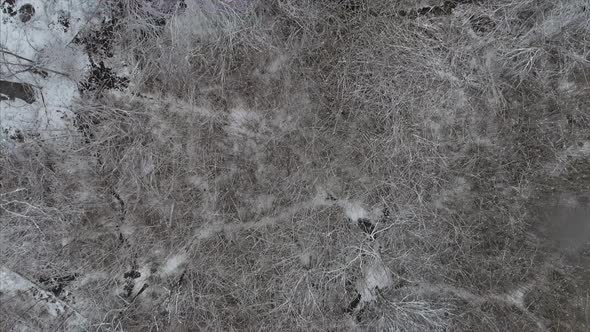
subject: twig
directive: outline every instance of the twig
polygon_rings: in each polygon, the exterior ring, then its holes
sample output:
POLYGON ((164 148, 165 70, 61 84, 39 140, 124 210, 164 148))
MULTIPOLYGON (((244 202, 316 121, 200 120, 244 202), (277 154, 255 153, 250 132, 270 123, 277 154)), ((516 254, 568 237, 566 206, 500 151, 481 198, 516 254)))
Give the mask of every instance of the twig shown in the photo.
POLYGON ((25 188, 20 188, 13 190, 14 191, 4 193, 0 193, 0 196, 2 196, 16 193, 27 189, 25 188))
POLYGON ((35 61, 29 59, 18 55, 5 49, 0 48, 0 52, 3 53, 13 56, 19 59, 33 63, 35 63, 35 61))
POLYGON ((7 209, 2 206, 0 206, 0 208, 8 213, 13 215, 17 217, 23 218, 31 221, 31 222, 38 230, 41 234, 45 235, 36 222, 31 217, 14 212, 7 209))
POLYGON ((149 286, 149 284, 145 283, 147 284, 144 284, 140 290, 132 299, 129 303, 130 304, 131 304, 135 301, 137 297, 143 293, 149 286))
MULTIPOLYGON (((0 53, 2 53, 7 54, 22 60, 25 61, 32 63, 33 65, 26 69, 18 72, 17 73, 30 70, 39 69, 56 74, 57 74, 70 78, 68 74, 55 70, 50 69, 42 66, 40 66, 34 61, 24 57, 18 55, 14 53, 4 49, 0 49, 0 53)), ((28 66, 24 64, 19 64, 17 65, 24 66, 28 66)))

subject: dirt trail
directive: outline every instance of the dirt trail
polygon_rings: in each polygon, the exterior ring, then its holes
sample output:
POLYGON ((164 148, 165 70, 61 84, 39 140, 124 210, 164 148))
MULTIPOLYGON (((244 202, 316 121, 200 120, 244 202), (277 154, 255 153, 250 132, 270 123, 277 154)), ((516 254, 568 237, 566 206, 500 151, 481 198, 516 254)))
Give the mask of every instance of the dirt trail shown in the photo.
POLYGON ((259 220, 241 223, 225 224, 221 221, 214 221, 200 228, 196 233, 196 240, 202 240, 210 238, 220 232, 231 233, 239 232, 239 231, 265 227, 274 225, 291 217, 298 212, 336 204, 325 200, 323 194, 319 193, 315 198, 292 205, 279 214, 274 216, 268 216, 264 217, 259 220))

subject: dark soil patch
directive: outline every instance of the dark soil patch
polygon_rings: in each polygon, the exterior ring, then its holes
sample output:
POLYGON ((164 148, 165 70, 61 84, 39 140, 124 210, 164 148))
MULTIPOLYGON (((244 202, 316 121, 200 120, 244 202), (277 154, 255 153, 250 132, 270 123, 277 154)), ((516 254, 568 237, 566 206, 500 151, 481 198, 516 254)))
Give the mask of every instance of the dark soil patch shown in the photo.
POLYGON ((35 13, 36 12, 34 6, 30 4, 24 4, 24 5, 20 7, 18 11, 21 22, 25 23, 31 20, 35 13))
POLYGON ((14 9, 16 2, 16 0, 4 0, 0 6, 0 9, 1 7, 3 13, 8 15, 12 17, 16 15, 17 13, 18 12, 14 9))
MULTIPOLYGON (((81 31, 73 40, 73 42, 83 46, 88 54, 91 65, 91 69, 86 81, 79 83, 79 90, 81 93, 88 92, 96 92, 100 93, 105 90, 112 89, 122 89, 128 86, 129 78, 119 76, 114 72, 112 68, 107 67, 102 59, 113 57, 113 43, 116 39, 116 35, 120 30, 121 25, 120 21, 124 16, 124 8, 122 2, 112 2, 111 0, 110 5, 109 18, 103 18, 98 28, 88 31, 81 31)), ((63 26, 66 31, 70 26, 70 18, 68 13, 61 13, 58 22, 63 26)))
POLYGON ((489 17, 485 16, 474 16, 469 19, 472 28, 476 33, 483 34, 487 33, 491 31, 495 28, 495 23, 489 17))
POLYGON ((343 8, 345 13, 350 14, 355 14, 359 12, 363 9, 363 5, 362 0, 336 0, 335 2, 339 7, 343 8))
POLYGON ((133 290, 135 286, 135 281, 133 280, 141 277, 141 273, 138 271, 134 269, 133 269, 129 271, 125 273, 124 272, 125 284, 124 289, 125 293, 124 295, 128 298, 132 296, 133 290))
POLYGON ((73 124, 81 134, 82 134, 86 144, 88 144, 95 139, 94 129, 97 125, 101 123, 101 118, 96 114, 91 113, 87 114, 77 113, 74 118, 73 124))
POLYGON ((590 309, 589 304, 585 299, 585 294, 590 283, 590 278, 576 278, 576 276, 587 276, 589 271, 588 268, 578 267, 569 267, 563 271, 553 270, 548 273, 546 285, 535 287, 525 298, 525 306, 532 312, 541 317, 550 323, 549 330, 580 331, 587 331, 590 326, 590 321, 588 315, 590 309))
MULTIPOLYGON (((106 15, 109 17, 104 17, 98 27, 91 30, 81 31, 73 40, 73 42, 79 45, 83 45, 92 63, 96 59, 113 56, 112 50, 113 46, 113 42, 116 38, 115 34, 120 31, 121 24, 120 21, 125 16, 123 2, 110 0, 106 2, 110 9, 106 15)), ((69 25, 69 21, 68 19, 67 25, 69 25)))
POLYGON ((41 69, 35 68, 31 68, 30 71, 32 73, 40 76, 44 78, 47 78, 49 75, 47 71, 41 69))
POLYGON ((20 99, 28 103, 28 104, 32 104, 36 100, 33 86, 29 84, 23 83, 12 82, 8 81, 0 80, 0 101, 5 100, 9 100, 13 101, 16 99, 20 99))
POLYGON ((57 277, 43 277, 39 278, 39 282, 49 291, 53 293, 58 298, 63 292, 66 286, 73 281, 77 279, 78 275, 77 274, 68 275, 57 277))
POLYGON ((58 17, 58 23, 63 27, 64 31, 65 32, 67 32, 69 30, 70 26, 70 13, 65 12, 61 12, 58 17))
POLYGON ((458 1, 446 1, 440 6, 431 6, 433 7, 428 6, 416 9, 407 10, 401 10, 398 12, 399 16, 406 17, 410 19, 414 19, 420 16, 436 16, 449 15, 453 13, 453 9, 457 6, 458 1))
POLYGON ((363 232, 369 235, 372 235, 375 229, 375 226, 367 219, 361 218, 363 219, 359 219, 357 223, 363 232))
POLYGON ((399 16, 404 17, 411 19, 415 19, 421 16, 440 16, 451 15, 454 9, 460 4, 472 3, 476 0, 446 0, 442 5, 438 6, 428 6, 416 9, 408 10, 402 10, 398 12, 399 16))
POLYGON ((349 304, 345 311, 348 313, 353 313, 354 311, 358 306, 360 304, 361 296, 360 294, 357 294, 355 297, 349 304))
POLYGON ((100 61, 97 65, 93 63, 91 65, 92 69, 90 72, 86 82, 81 82, 79 86, 80 93, 96 91, 100 92, 105 90, 112 89, 122 90, 128 86, 129 79, 124 77, 119 76, 110 68, 105 66, 104 62, 100 61))
POLYGON ((20 129, 16 129, 14 133, 9 136, 10 139, 20 143, 24 142, 24 136, 21 130, 20 129))
POLYGON ((116 33, 119 19, 115 18, 109 19, 103 18, 100 27, 96 30, 94 30, 77 35, 72 41, 77 44, 83 45, 91 60, 91 62, 94 58, 109 57, 109 58, 113 56, 112 50, 113 42, 115 39, 115 31, 116 33))
POLYGON ((124 273, 124 278, 129 279, 136 279, 142 276, 140 272, 135 270, 131 270, 131 271, 124 273))

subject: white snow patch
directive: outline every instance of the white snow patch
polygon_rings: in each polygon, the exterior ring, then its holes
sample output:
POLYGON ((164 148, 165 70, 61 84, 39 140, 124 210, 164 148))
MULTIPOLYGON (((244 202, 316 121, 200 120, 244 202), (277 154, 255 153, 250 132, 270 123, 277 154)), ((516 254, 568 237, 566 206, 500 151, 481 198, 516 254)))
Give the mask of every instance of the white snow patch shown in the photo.
POLYGON ((229 124, 227 128, 229 134, 237 135, 241 135, 249 137, 255 137, 258 135, 250 129, 248 125, 254 126, 258 126, 262 124, 262 117, 258 114, 252 111, 249 111, 242 108, 236 108, 231 111, 229 118, 229 124))
POLYGON ((435 208, 444 209, 446 203, 450 201, 455 201, 462 198, 467 196, 471 190, 471 184, 463 177, 456 177, 449 187, 441 191, 434 201, 435 208))
POLYGON ((228 235, 239 231, 263 227, 269 226, 288 219, 292 217, 295 214, 303 210, 312 209, 320 205, 317 204, 317 197, 308 201, 293 204, 293 205, 285 209, 278 215, 266 216, 258 220, 250 221, 239 223, 229 223, 225 224, 222 220, 213 221, 201 227, 196 231, 195 236, 197 240, 201 240, 209 238, 220 232, 224 232, 228 235))
POLYGON ((172 256, 167 259, 162 271, 165 275, 169 275, 177 273, 178 270, 180 266, 181 266, 186 262, 187 258, 186 254, 182 253, 184 254, 177 254, 172 256))
POLYGON ((205 239, 207 239, 220 232, 224 230, 224 223, 221 221, 217 221, 210 223, 198 229, 196 236, 196 238, 200 240, 205 239))
POLYGON ((583 159, 590 158, 590 141, 582 141, 578 143, 569 147, 565 151, 561 151, 557 156, 557 161, 547 163, 544 167, 545 171, 551 176, 558 176, 562 174, 566 169, 567 164, 569 159, 583 159))
POLYGON ((313 256, 311 252, 307 250, 299 254, 300 263, 301 263, 303 267, 308 268, 310 268, 311 267, 312 259, 313 256))
POLYGON ((342 209, 344 213, 353 223, 357 223, 359 219, 365 219, 374 220, 380 218, 382 215, 382 207, 381 209, 377 207, 367 210, 361 201, 353 199, 337 199, 333 193, 339 191, 340 187, 339 182, 331 180, 325 184, 317 188, 317 193, 312 203, 316 206, 332 206, 336 205, 342 209))
POLYGON ((370 302, 374 300, 377 294, 375 293, 377 289, 383 289, 392 285, 392 281, 391 274, 380 259, 376 259, 367 265, 364 270, 364 278, 360 279, 357 285, 357 289, 361 297, 361 301, 366 302, 370 302))
POLYGON ((152 155, 148 155, 148 156, 142 159, 140 167, 141 171, 141 176, 145 177, 152 173, 155 169, 155 166, 154 161, 152 155))
POLYGON ((565 154, 562 154, 563 158, 568 156, 576 158, 585 158, 590 157, 590 141, 585 141, 573 146, 569 147, 566 151, 565 154))
POLYGON ((91 282, 93 281, 100 280, 104 280, 109 279, 109 275, 107 273, 103 272, 88 272, 90 273, 85 273, 83 277, 78 279, 79 280, 74 281, 74 284, 79 287, 82 286, 86 285, 91 282))
POLYGON ((0 267, 0 294, 21 290, 25 290, 35 285, 4 267, 0 267))
MULTIPOLYGON (((82 326, 86 323, 86 319, 71 307, 50 293, 39 287, 19 274, 3 266, 0 266, 0 302, 3 307, 12 307, 17 310, 22 310, 28 319, 32 319, 34 322, 26 322, 39 326, 41 330, 50 329, 50 327, 60 325, 66 327, 66 330, 73 331, 77 331, 82 330, 82 326)), ((28 330, 28 324, 17 324, 18 330, 28 330)))
POLYGON ((66 0, 29 0, 25 2, 31 4, 35 9, 35 15, 27 23, 22 23, 18 16, 11 17, 8 15, 2 15, 1 25, 2 37, 0 37, 4 48, 21 56, 31 59, 35 59, 38 51, 44 49, 49 43, 53 43, 65 45, 70 44, 77 33, 90 17, 97 10, 97 1, 93 0, 80 0, 76 1, 66 0), (60 14, 65 14, 69 16, 69 27, 66 31, 58 22, 60 14))
MULTIPOLYGON (((0 55, 2 61, 0 72, 3 79, 12 82, 31 84, 35 91, 35 102, 28 104, 22 100, 0 101, 0 128, 2 132, 17 129, 37 132, 44 136, 53 136, 55 132, 64 129, 68 124, 67 115, 70 111, 72 100, 77 94, 77 81, 83 78, 89 66, 88 58, 80 47, 71 42, 92 12, 96 10, 97 2, 92 0, 83 0, 74 2, 66 0, 31 0, 26 2, 34 6, 35 14, 30 21, 24 23, 19 20, 18 15, 13 17, 0 13, 0 45, 3 51, 0 55), (47 72, 46 78, 25 69, 33 64, 47 72), (58 21, 61 15, 69 16, 70 27, 66 30, 58 21), (22 58, 6 53, 7 51, 22 58)), ((0 142, 4 139, 0 132, 0 142)))
MULTIPOLYGON (((132 269, 139 273, 139 276, 136 278, 125 278, 125 273, 121 273, 119 279, 119 287, 115 287, 112 291, 114 296, 120 296, 129 294, 131 299, 137 296, 147 282, 151 275, 151 264, 143 262, 145 263, 138 269, 132 269), (132 288, 130 292, 129 292, 128 288, 130 285, 132 288)), ((85 282, 91 281, 93 279, 89 279, 85 282)), ((96 276, 100 277, 100 273, 96 276)))
MULTIPOLYGON (((298 122, 297 118, 290 114, 286 111, 280 111, 278 110, 273 113, 273 118, 269 120, 269 125, 275 128, 272 129, 278 129, 284 132, 297 130, 298 122)), ((305 95, 300 98, 307 98, 305 95)))
POLYGON ((150 265, 146 265, 142 267, 137 271, 140 273, 140 277, 136 279, 134 279, 135 284, 133 289, 132 296, 136 296, 140 291, 146 282, 147 280, 151 275, 151 270, 149 266, 150 265))
POLYGON ((267 69, 269 73, 273 74, 275 73, 288 61, 289 57, 285 55, 280 55, 273 61, 271 63, 268 67, 267 69))
POLYGON ((180 115, 194 115, 196 114, 208 118, 216 118, 221 117, 221 113, 212 112, 211 109, 204 107, 195 105, 176 97, 167 95, 161 95, 152 93, 142 92, 141 96, 129 95, 123 92, 115 90, 109 92, 112 96, 132 102, 139 100, 148 103, 152 109, 161 110, 165 110, 172 113, 180 115))
POLYGON ((576 88, 576 83, 568 80, 566 79, 560 79, 558 85, 558 90, 561 92, 565 92, 565 93, 574 91, 576 88))
POLYGON ((316 195, 312 201, 312 206, 333 206, 335 205, 343 209, 344 214, 349 218, 351 222, 356 223, 361 219, 367 219, 373 221, 377 221, 383 217, 383 206, 377 205, 369 209, 365 208, 363 203, 357 200, 340 199, 336 199, 332 193, 322 187, 318 187, 316 195))
POLYGON ((65 237, 61 239, 61 246, 64 247, 71 243, 74 239, 71 237, 65 237))
POLYGON ((506 300, 521 308, 524 306, 524 297, 528 289, 524 288, 519 288, 514 291, 506 296, 506 300))
POLYGON ((269 210, 272 208, 275 197, 272 195, 259 195, 256 199, 254 203, 255 203, 255 208, 260 212, 264 211, 269 210))
POLYGON ((363 207, 361 203, 357 201, 341 200, 339 205, 343 208, 346 215, 351 221, 356 222, 360 219, 366 219, 369 217, 369 213, 363 207))
POLYGON ((203 177, 196 175, 189 177, 189 183, 198 188, 204 191, 208 191, 209 189, 209 185, 207 179, 203 177))
POLYGON ((121 225, 119 229, 120 233, 126 237, 129 237, 134 234, 136 229, 135 226, 129 223, 123 223, 125 224, 121 225))
POLYGON ((258 119, 258 115, 256 113, 239 108, 237 108, 232 110, 230 116, 232 121, 232 125, 236 127, 240 127, 247 123, 249 121, 256 120, 258 119))

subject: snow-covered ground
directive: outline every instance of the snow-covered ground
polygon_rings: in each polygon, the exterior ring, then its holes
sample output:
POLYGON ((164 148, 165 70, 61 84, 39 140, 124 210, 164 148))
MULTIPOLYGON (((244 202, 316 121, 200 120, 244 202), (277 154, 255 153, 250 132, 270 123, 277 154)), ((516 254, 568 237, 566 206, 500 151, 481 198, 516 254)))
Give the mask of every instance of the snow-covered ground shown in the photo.
POLYGON ((32 132, 45 136, 59 136, 71 120, 71 107, 73 98, 78 94, 77 84, 84 78, 89 67, 88 57, 81 46, 72 42, 74 38, 83 26, 92 20, 95 15, 98 2, 93 0, 37 0, 17 1, 12 9, 6 2, 0 16, 0 80, 4 81, 29 84, 32 88, 34 96, 34 102, 8 97, 6 91, 0 91, 4 95, 0 104, 0 142, 3 142, 17 131, 32 132), (21 8, 27 4, 33 5, 34 11, 33 17, 23 17, 21 8))
POLYGON ((59 329, 60 326, 69 331, 81 331, 85 330, 83 327, 87 322, 85 318, 73 308, 59 299, 50 292, 45 290, 17 273, 8 269, 4 266, 0 266, 0 303, 4 304, 3 310, 9 312, 13 311, 23 313, 25 316, 13 323, 13 331, 23 331, 52 330, 59 329))

